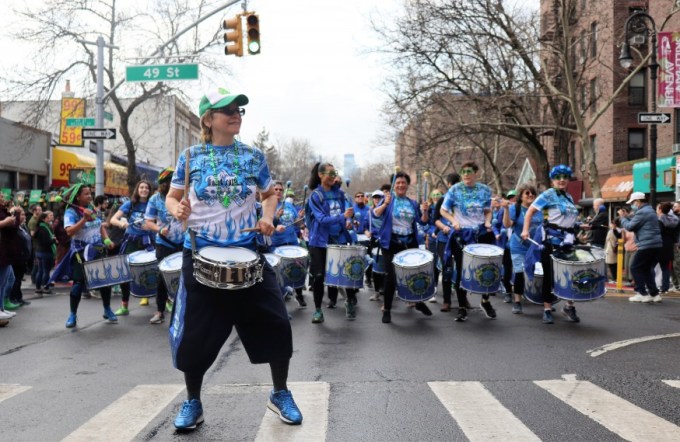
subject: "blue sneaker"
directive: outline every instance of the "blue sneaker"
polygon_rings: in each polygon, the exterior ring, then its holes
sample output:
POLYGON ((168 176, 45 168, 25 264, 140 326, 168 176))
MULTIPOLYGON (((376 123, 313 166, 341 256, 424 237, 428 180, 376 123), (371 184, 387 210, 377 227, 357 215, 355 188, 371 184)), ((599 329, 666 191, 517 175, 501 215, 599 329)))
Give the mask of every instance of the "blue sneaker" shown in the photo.
POLYGON ((544 310, 543 315, 543 323, 546 324, 553 324, 554 322, 552 314, 553 313, 549 310, 544 310))
POLYGON ((70 314, 65 324, 65 327, 68 328, 74 328, 76 325, 77 321, 77 317, 75 313, 70 313, 70 314))
POLYGON ((286 423, 293 425, 297 425, 301 424, 303 418, 299 409, 293 399, 292 394, 289 390, 271 391, 267 406, 270 410, 278 414, 281 420, 286 423))
POLYGON ((196 428, 200 424, 204 422, 204 420, 201 401, 193 398, 191 401, 187 400, 184 401, 180 410, 174 422, 175 428, 179 430, 191 430, 196 428))
POLYGON ((118 319, 117 317, 110 308, 111 307, 106 307, 104 310, 103 318, 107 320, 108 323, 118 323, 118 319))

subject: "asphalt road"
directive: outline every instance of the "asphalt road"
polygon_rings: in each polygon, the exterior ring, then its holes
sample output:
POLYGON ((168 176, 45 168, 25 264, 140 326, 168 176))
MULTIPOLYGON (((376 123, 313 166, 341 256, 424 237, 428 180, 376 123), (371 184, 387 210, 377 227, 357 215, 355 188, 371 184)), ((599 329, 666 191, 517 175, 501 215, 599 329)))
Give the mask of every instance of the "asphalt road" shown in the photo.
POLYGON ((361 291, 356 321, 346 321, 343 309, 325 310, 326 322, 320 325, 311 324, 312 308, 298 309, 294 300, 288 303, 294 334, 295 353, 291 363, 290 387, 306 418, 301 427, 288 427, 265 409, 270 380, 269 367, 250 364, 235 332, 205 379, 203 398, 206 422, 192 434, 176 434, 171 423, 184 397, 182 375, 172 367, 167 337, 167 322, 159 326, 147 324, 155 308, 132 305, 132 312, 115 326, 103 323, 100 300, 82 300, 77 330, 64 329, 68 308, 66 288, 53 295, 33 300, 7 327, 0 329, 0 440, 27 441, 88 440, 244 440, 413 441, 487 440, 500 430, 499 440, 583 440, 587 441, 662 440, 662 436, 634 431, 666 425, 666 439, 680 441, 680 298, 668 298, 658 305, 631 305, 625 297, 610 297, 576 306, 583 322, 572 325, 557 314, 554 326, 541 324, 541 307, 526 305, 524 315, 511 315, 510 306, 493 297, 499 319, 487 320, 477 308, 466 323, 454 323, 452 313, 439 313, 439 304, 427 304, 435 310, 430 318, 397 302, 389 325, 381 324, 380 304, 367 300, 370 291, 361 291), (650 336, 665 336, 608 350, 606 344, 650 336))

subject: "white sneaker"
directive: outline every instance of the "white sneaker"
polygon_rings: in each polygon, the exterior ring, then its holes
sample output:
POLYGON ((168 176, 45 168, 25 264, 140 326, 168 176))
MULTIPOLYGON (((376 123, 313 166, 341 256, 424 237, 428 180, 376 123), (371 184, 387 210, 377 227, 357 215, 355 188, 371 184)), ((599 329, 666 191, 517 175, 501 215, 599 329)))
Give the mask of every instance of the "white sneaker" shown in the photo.
POLYGON ((652 297, 649 295, 642 295, 638 293, 635 296, 629 297, 629 301, 632 302, 648 303, 652 301, 652 297))
POLYGON ((10 319, 14 317, 15 313, 7 311, 0 310, 0 320, 6 319, 10 319))
POLYGON ((662 301, 662 296, 659 294, 655 295, 657 296, 652 297, 652 301, 655 303, 661 303, 662 301))

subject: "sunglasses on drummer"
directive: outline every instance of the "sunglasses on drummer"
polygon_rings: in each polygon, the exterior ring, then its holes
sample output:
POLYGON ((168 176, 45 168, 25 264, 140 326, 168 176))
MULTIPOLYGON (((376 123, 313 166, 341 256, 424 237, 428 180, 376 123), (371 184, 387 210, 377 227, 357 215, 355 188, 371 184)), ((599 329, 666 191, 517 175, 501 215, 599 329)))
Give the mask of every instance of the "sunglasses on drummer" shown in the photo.
POLYGON ((472 168, 464 168, 460 170, 460 174, 462 175, 473 174, 475 173, 475 170, 472 168))
POLYGON ((558 174, 560 175, 555 175, 555 180, 569 180, 571 178, 570 175, 564 174, 558 174))
POLYGON ((244 108, 236 107, 238 108, 220 107, 222 108, 218 108, 214 109, 214 112, 220 113, 224 114, 228 116, 232 116, 236 113, 237 113, 241 116, 245 116, 245 110, 244 108))
POLYGON ((331 171, 327 172, 320 172, 320 174, 329 176, 333 178, 338 176, 337 172, 335 171, 331 171))

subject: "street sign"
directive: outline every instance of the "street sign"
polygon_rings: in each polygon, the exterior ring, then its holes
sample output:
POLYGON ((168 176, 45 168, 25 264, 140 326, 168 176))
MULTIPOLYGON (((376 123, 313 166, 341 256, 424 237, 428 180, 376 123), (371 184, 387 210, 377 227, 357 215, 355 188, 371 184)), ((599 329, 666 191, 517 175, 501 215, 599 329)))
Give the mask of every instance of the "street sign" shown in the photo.
POLYGON ((131 82, 163 81, 174 80, 193 80, 198 79, 198 64, 172 64, 170 65, 152 65, 130 66, 126 66, 126 81, 131 82))
POLYGON ((95 128, 91 129, 82 129, 82 139, 100 139, 104 140, 111 139, 116 139, 117 132, 116 129, 100 128, 95 128))
POLYGON ((104 112, 104 119, 108 120, 109 121, 113 121, 113 114, 109 112, 105 111, 104 112))
POLYGON ((642 112, 638 114, 638 124, 670 124, 671 120, 671 113, 648 113, 642 112))
POLYGON ((66 127, 94 127, 95 125, 95 119, 93 118, 66 118, 66 127))

